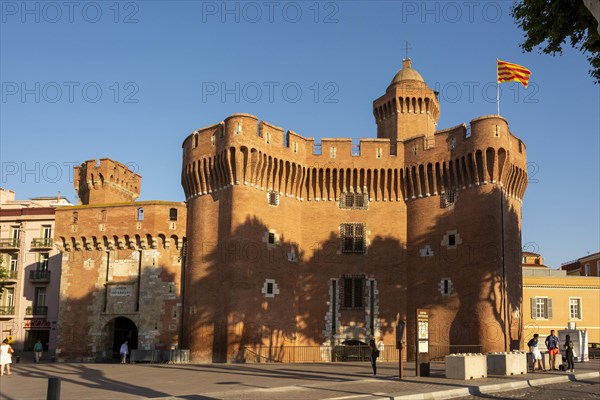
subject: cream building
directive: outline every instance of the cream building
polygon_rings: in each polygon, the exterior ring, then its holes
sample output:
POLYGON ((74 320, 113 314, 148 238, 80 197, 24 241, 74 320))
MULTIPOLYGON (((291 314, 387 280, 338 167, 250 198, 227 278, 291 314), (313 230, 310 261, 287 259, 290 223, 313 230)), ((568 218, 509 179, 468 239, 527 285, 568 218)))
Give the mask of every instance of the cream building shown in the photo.
POLYGON ((54 245, 53 237, 55 213, 55 206, 67 206, 71 203, 60 195, 53 197, 41 197, 28 200, 15 200, 15 192, 0 188, 0 256, 3 260, 2 267, 8 270, 8 278, 3 282, 0 300, 0 333, 1 339, 12 337, 13 347, 17 352, 32 351, 36 339, 41 339, 46 351, 53 351, 56 343, 56 327, 58 315, 58 295, 60 283, 60 271, 61 265, 60 254, 54 245))

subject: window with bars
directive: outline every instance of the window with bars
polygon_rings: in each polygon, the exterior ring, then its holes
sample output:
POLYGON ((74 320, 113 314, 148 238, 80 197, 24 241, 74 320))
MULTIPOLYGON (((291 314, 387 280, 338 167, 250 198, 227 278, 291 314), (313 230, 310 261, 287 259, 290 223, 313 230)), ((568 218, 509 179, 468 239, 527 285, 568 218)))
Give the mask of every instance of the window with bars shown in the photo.
POLYGON ((359 193, 349 193, 343 192, 345 193, 341 193, 339 205, 341 209, 367 209, 368 207, 369 199, 367 194, 359 193))
POLYGON ((279 204, 279 194, 277 191, 271 190, 267 192, 267 196, 268 204, 272 206, 278 206, 279 204))
POLYGON ((342 253, 365 253, 366 249, 365 224, 359 223, 345 223, 340 225, 341 239, 342 253))
POLYGON ((456 202, 458 197, 458 191, 456 190, 449 190, 440 196, 440 206, 441 208, 445 208, 453 206, 456 202))
POLYGON ((531 300, 531 315, 532 319, 552 319, 552 299, 545 297, 532 297, 531 300))
POLYGON ((345 276, 343 279, 343 308, 360 308, 364 307, 365 280, 365 276, 345 276))
POLYGON ((569 298, 570 319, 581 319, 581 298, 569 298))

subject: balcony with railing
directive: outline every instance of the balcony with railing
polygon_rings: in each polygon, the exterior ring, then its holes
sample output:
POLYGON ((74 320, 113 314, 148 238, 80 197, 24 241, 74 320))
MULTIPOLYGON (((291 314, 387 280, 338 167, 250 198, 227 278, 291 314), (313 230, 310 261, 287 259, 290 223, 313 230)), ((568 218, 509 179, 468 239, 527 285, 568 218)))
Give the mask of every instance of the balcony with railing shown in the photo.
POLYGON ((34 250, 42 250, 51 249, 53 246, 53 239, 51 238, 34 238, 31 243, 31 249, 34 250))
POLYGON ((48 313, 48 307, 46 306, 28 306, 30 307, 26 307, 26 315, 29 316, 46 316, 48 313))
POLYGON ((15 311, 15 307, 13 306, 0 306, 0 317, 5 316, 14 316, 15 311))
POLYGON ((31 282, 41 283, 44 282, 49 282, 50 280, 51 275, 51 271, 47 270, 31 270, 30 273, 29 278, 31 282))
POLYGON ((0 239, 0 250, 6 250, 11 251, 18 250, 20 246, 20 242, 19 239, 15 238, 4 238, 0 239))
POLYGON ((0 281, 1 281, 8 284, 14 283, 17 281, 18 275, 18 271, 16 270, 8 270, 6 276, 4 277, 0 277, 0 281))

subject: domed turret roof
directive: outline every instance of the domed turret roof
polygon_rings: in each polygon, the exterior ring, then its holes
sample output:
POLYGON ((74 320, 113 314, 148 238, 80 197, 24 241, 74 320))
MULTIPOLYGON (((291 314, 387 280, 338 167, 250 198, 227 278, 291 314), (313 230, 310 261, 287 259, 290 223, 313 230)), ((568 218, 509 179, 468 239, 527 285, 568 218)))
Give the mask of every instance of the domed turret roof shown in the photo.
POLYGON ((424 80, 420 74, 416 70, 411 68, 411 60, 406 58, 403 62, 403 69, 397 72, 392 81, 391 85, 399 83, 403 81, 410 80, 414 80, 424 82, 424 80))

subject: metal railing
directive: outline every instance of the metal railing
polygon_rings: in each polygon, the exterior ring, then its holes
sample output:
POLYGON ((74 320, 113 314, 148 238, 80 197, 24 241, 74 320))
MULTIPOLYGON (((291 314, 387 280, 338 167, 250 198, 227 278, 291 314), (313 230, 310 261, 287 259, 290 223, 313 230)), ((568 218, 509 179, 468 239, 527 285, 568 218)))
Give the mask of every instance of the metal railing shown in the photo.
POLYGON ((6 277, 3 279, 10 280, 16 280, 18 276, 18 271, 16 270, 8 270, 7 273, 6 277))
POLYGON ((15 307, 13 306, 0 306, 0 315, 14 315, 15 307))
POLYGON ((29 280, 39 282, 44 281, 50 281, 51 271, 45 270, 33 270, 31 272, 30 270, 29 280))
POLYGON ((47 315, 48 313, 48 307, 46 306, 37 306, 33 307, 29 306, 31 307, 26 307, 26 315, 40 316, 47 315))
POLYGON ((0 249, 17 249, 20 247, 20 243, 19 239, 13 238, 7 238, 9 239, 3 238, 5 239, 0 239, 0 249))
POLYGON ((43 249, 52 248, 53 244, 53 239, 51 238, 34 238, 31 243, 31 248, 34 249, 43 249))
MULTIPOLYGON (((278 362, 286 363, 303 362, 337 362, 368 361, 370 357, 370 349, 366 346, 340 345, 324 346, 285 346, 273 347, 265 346, 261 347, 243 346, 233 361, 249 363, 278 362)), ((443 360, 446 355, 457 353, 481 353, 482 345, 429 345, 430 361, 443 360)), ((381 345, 377 347, 380 351, 379 361, 386 362, 398 361, 398 351, 394 345, 381 345)))

